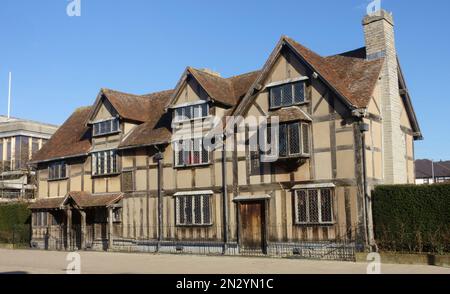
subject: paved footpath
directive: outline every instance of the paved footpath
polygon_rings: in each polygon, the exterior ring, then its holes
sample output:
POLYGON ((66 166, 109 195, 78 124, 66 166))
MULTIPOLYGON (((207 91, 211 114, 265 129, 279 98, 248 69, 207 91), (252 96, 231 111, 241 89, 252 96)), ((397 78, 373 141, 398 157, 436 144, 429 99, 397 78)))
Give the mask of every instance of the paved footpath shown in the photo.
MULTIPOLYGON (((362 274, 366 273, 367 264, 363 263, 318 261, 291 259, 266 258, 228 257, 219 256, 215 257, 208 256, 153 254, 113 253, 99 252, 80 252, 81 260, 81 273, 86 274, 362 274)), ((21 274, 64 274, 68 264, 66 252, 58 252, 27 250, 12 250, 0 249, 0 273, 21 274)), ((402 265, 382 264, 381 269, 382 273, 389 274, 450 274, 450 268, 416 265, 402 265)))

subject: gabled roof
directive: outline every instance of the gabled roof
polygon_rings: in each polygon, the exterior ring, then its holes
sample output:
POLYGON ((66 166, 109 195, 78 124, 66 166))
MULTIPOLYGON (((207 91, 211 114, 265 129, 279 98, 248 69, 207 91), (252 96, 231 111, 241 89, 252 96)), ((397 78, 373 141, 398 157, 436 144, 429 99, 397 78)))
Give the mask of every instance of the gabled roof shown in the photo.
POLYGON ((120 201, 123 197, 123 193, 118 193, 99 195, 92 195, 91 193, 83 191, 77 191, 73 192, 69 192, 65 198, 64 204, 67 204, 68 199, 72 199, 76 205, 80 208, 103 207, 108 207, 115 204, 120 201))
POLYGON ((166 91, 147 95, 145 96, 151 101, 152 107, 152 116, 150 120, 134 128, 123 140, 119 146, 119 148, 124 149, 137 146, 145 146, 161 144, 169 142, 171 137, 171 114, 165 112, 165 107, 168 101, 173 94, 173 90, 166 91))
MULTIPOLYGON (((107 99, 111 104, 117 112, 121 118, 128 120, 139 122, 145 122, 153 118, 152 107, 152 102, 147 95, 136 95, 117 91, 105 88, 100 91, 89 118, 90 122, 91 121, 101 103, 102 99, 107 99)), ((155 93, 151 95, 157 95, 162 93, 155 93)))
POLYGON ((68 200, 72 199, 75 204, 80 208, 104 207, 108 207, 115 204, 120 201, 123 197, 123 193, 116 193, 100 195, 92 195, 91 193, 82 191, 77 191, 73 192, 69 192, 65 197, 51 198, 45 198, 37 199, 36 201, 29 205, 29 209, 33 210, 52 209, 61 209, 68 204, 68 200))
POLYGON ((55 133, 50 139, 32 158, 32 162, 37 162, 48 161, 54 159, 58 159, 74 157, 86 154, 88 153, 91 147, 90 138, 88 131, 89 129, 86 125, 92 107, 83 107, 77 109, 55 133))
POLYGON ((223 78, 205 71, 189 67, 188 67, 183 74, 176 87, 172 97, 168 103, 167 108, 174 102, 185 83, 190 76, 196 80, 206 92, 211 100, 218 102, 226 106, 231 107, 237 104, 238 102, 245 94, 258 75, 260 71, 255 71, 228 78, 223 78))
MULTIPOLYGON (((367 61, 362 53, 363 48, 348 52, 328 57, 323 57, 292 39, 283 35, 268 59, 255 82, 246 95, 246 98, 253 96, 255 88, 263 82, 284 47, 288 48, 294 52, 301 61, 312 71, 317 73, 319 78, 335 92, 340 99, 349 107, 353 109, 360 108, 366 108, 370 100, 378 78, 381 72, 384 60, 383 58, 372 61, 367 61)), ((249 106, 250 101, 243 101, 242 105, 237 107, 236 112, 240 114, 249 106)))

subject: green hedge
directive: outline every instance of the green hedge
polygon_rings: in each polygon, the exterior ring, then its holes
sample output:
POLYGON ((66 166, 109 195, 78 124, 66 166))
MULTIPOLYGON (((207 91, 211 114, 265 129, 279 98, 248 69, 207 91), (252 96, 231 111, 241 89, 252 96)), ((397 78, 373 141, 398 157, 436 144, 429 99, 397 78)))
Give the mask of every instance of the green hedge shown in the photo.
POLYGON ((373 211, 375 236, 379 246, 382 250, 439 253, 450 252, 450 184, 440 184, 436 185, 424 185, 381 186, 377 187, 373 193, 373 211))
POLYGON ((30 227, 31 213, 28 208, 28 204, 22 203, 16 204, 4 204, 0 205, 0 243, 21 244, 26 244, 29 242, 30 232, 30 227))

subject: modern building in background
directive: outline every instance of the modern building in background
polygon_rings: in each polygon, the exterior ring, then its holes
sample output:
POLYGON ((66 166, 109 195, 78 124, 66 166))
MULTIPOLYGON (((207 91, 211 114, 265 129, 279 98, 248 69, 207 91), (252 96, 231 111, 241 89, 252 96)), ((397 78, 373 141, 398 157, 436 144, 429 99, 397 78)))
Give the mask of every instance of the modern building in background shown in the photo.
POLYGON ((29 170, 28 166, 28 162, 31 158, 47 141, 54 133, 57 129, 57 126, 33 121, 15 118, 9 118, 5 116, 0 116, 0 202, 5 202, 32 198, 36 187, 33 181, 35 173, 29 170))
POLYGON ((430 184, 439 183, 450 182, 450 161, 444 161, 434 162, 430 160, 425 159, 415 161, 416 171, 416 184, 420 185, 425 184, 430 184))

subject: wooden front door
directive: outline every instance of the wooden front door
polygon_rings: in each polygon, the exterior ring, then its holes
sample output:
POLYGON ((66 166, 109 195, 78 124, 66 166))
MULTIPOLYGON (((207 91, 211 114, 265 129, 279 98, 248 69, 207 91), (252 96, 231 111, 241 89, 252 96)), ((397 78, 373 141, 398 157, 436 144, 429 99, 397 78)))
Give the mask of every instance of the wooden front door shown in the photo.
POLYGON ((261 251, 265 253, 265 215, 264 206, 265 206, 263 201, 256 202, 243 202, 239 204, 240 220, 240 245, 243 250, 261 251))

